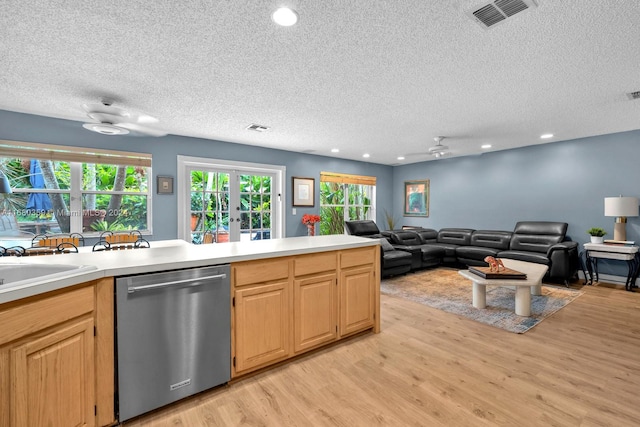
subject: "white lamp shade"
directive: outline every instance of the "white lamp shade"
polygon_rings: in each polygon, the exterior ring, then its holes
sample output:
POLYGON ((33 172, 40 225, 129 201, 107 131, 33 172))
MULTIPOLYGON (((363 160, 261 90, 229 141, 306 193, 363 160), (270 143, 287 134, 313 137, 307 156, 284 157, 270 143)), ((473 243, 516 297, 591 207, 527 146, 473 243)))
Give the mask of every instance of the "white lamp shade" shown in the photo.
POLYGON ((636 197, 606 197, 604 203, 604 215, 614 217, 634 217, 639 215, 639 199, 636 197))

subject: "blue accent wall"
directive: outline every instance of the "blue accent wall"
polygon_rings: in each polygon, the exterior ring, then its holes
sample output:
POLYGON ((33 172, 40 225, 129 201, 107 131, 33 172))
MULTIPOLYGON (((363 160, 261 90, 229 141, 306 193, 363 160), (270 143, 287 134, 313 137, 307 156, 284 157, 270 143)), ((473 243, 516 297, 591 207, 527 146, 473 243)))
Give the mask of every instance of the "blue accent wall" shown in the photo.
MULTIPOLYGON (((640 157, 640 130, 599 136, 501 151, 487 152, 482 155, 438 160, 395 167, 393 204, 395 215, 402 216, 404 180, 430 179, 430 218, 405 217, 401 223, 431 228, 458 227, 481 229, 512 230, 518 220, 560 221, 569 223, 568 236, 582 244, 590 240, 585 231, 592 227, 602 227, 608 232, 606 238, 613 239, 614 218, 604 216, 604 198, 619 195, 640 197, 640 169, 637 164, 640 157)), ((626 239, 640 242, 640 217, 628 218, 626 239)), ((619 262, 602 262, 600 272, 626 276, 626 267, 619 262)))
MULTIPOLYGON (((80 122, 19 113, 0 110, 0 139, 137 152, 151 153, 153 157, 152 169, 154 184, 157 175, 167 175, 176 177, 174 188, 178 187, 177 166, 177 155, 189 156, 285 166, 286 170, 286 218, 285 237, 306 235, 306 228, 301 222, 302 215, 306 213, 319 214, 319 176, 321 171, 325 171, 364 175, 377 177, 377 223, 384 224, 384 210, 392 211, 391 197, 393 182, 393 167, 370 163, 344 160, 324 156, 291 152, 211 140, 170 135, 161 138, 126 136, 105 136, 85 130, 80 122), (292 215, 291 180, 293 176, 316 178, 315 208, 296 208, 298 214, 292 215)), ((161 195, 153 194, 153 240, 173 239, 177 237, 177 195, 175 191, 173 195, 161 195)))
MULTIPOLYGON (((608 233, 607 238, 613 238, 614 218, 604 217, 604 198, 619 195, 640 197, 640 130, 486 153, 481 155, 438 160, 394 167, 340 159, 324 156, 283 151, 218 141, 170 135, 162 138, 119 136, 105 136, 83 130, 80 122, 57 119, 0 110, 0 139, 89 147, 151 153, 153 157, 153 180, 158 175, 176 176, 177 155, 183 155, 286 166, 286 236, 304 235, 306 230, 299 221, 304 213, 319 213, 319 194, 316 190, 316 206, 312 208, 297 208, 297 215, 291 215, 291 176, 314 177, 318 183, 320 171, 331 171, 377 177, 377 222, 381 229, 386 229, 385 212, 393 213, 400 225, 417 225, 431 228, 458 227, 481 229, 512 230, 518 220, 562 221, 569 223, 568 236, 582 244, 589 240, 586 230, 591 227, 603 227, 608 233), (428 218, 403 217, 404 180, 430 179, 430 214, 428 218)), ((177 234, 177 196, 153 194, 154 240, 175 238, 177 234)), ((640 243, 640 217, 628 219, 627 238, 640 243)), ((604 263, 600 271, 624 276, 627 270, 618 263, 604 263)))

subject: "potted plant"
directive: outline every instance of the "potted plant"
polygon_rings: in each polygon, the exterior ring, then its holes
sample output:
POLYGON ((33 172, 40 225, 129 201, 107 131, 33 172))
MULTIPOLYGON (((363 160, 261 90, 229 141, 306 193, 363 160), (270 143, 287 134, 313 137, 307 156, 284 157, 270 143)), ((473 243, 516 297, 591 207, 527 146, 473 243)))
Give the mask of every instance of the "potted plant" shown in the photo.
POLYGON ((597 227, 593 227, 586 231, 591 237, 591 243, 603 243, 604 239, 602 238, 607 234, 605 230, 601 228, 597 227))
POLYGON ((319 215, 308 214, 304 214, 302 218, 302 223, 306 225, 308 230, 308 236, 315 236, 315 224, 319 222, 320 222, 321 219, 319 215))
POLYGON ((192 193, 191 196, 191 231, 194 231, 196 229, 202 215, 203 205, 203 198, 202 194, 192 193))

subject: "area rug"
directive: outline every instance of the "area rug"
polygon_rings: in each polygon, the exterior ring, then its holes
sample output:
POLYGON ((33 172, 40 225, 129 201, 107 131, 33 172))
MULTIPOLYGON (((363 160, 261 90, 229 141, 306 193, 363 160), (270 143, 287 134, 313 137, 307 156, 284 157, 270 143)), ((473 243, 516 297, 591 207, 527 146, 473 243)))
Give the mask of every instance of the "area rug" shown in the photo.
POLYGON ((541 297, 532 295, 532 315, 528 317, 522 317, 515 314, 515 290, 501 287, 487 287, 486 309, 479 309, 472 307, 472 283, 459 275, 456 269, 444 268, 438 268, 381 280, 381 290, 383 294, 406 299, 461 316, 515 333, 524 333, 583 294, 584 291, 543 284, 541 297))

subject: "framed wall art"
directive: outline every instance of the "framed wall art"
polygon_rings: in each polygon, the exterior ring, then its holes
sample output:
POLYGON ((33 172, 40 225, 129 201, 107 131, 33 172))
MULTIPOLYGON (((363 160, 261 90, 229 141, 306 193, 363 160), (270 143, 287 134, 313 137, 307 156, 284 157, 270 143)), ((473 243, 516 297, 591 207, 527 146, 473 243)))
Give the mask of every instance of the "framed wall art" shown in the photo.
POLYGON ((429 180, 417 180, 413 181, 404 181, 404 216, 425 217, 429 217, 429 180))
POLYGON ((315 180, 312 178, 293 177, 292 182, 293 198, 292 203, 293 207, 314 207, 315 201, 315 180))
POLYGON ((173 177, 169 176, 157 176, 157 194, 173 194, 173 177))

